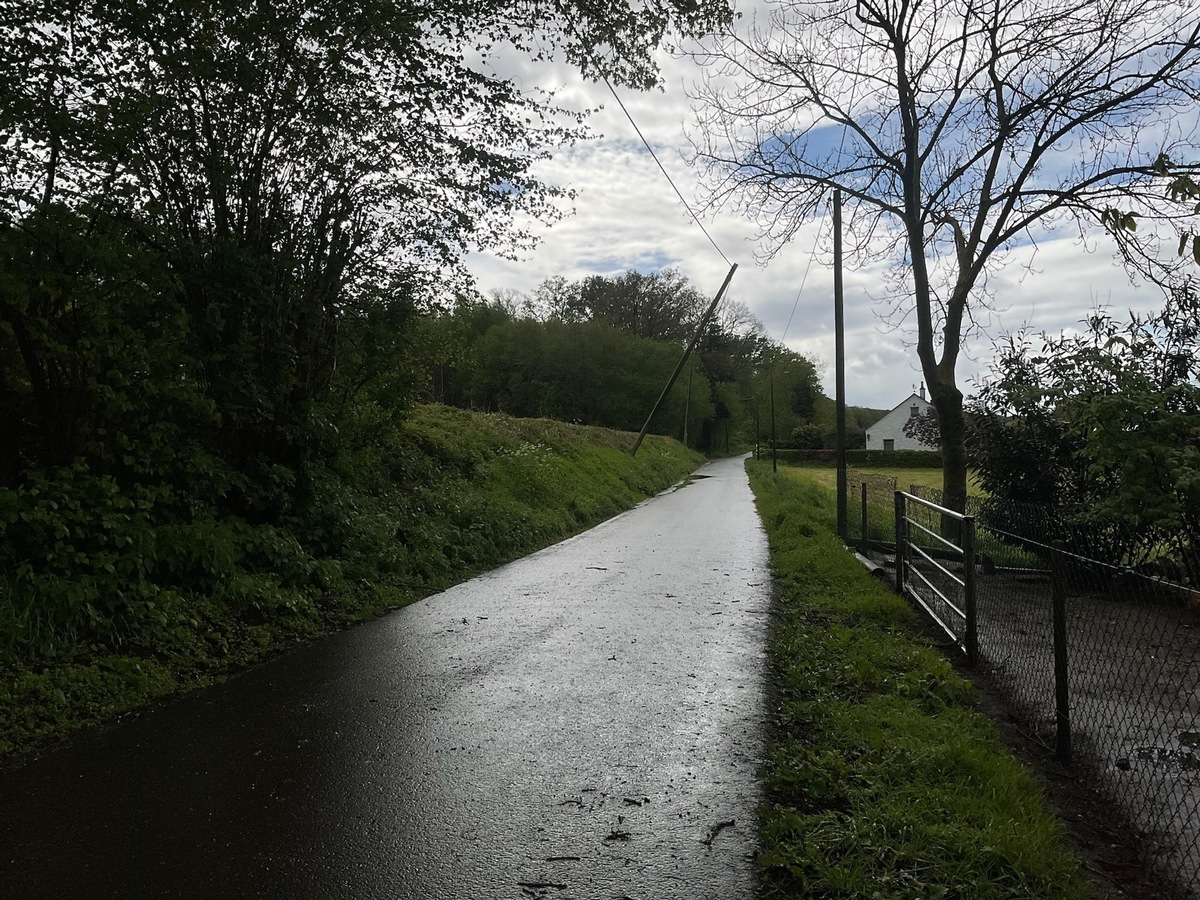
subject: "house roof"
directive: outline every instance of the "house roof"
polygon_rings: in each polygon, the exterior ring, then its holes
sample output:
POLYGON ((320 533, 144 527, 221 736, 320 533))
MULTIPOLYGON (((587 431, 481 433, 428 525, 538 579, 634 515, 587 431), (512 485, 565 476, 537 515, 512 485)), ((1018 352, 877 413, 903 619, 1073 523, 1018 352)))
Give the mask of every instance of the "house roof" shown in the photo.
POLYGON ((899 403, 890 410, 889 413, 894 412, 910 404, 913 400, 928 404, 932 402, 918 395, 915 391, 899 403))

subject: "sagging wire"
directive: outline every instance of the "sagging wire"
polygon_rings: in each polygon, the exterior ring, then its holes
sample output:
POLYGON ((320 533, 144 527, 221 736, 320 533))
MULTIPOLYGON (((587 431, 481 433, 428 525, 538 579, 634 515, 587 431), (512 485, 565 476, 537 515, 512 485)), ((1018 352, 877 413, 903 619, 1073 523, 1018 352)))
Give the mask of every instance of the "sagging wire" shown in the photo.
POLYGON ((662 173, 689 214, 711 244, 727 265, 733 265, 705 227, 698 215, 691 207, 659 159, 653 148, 613 87, 606 77, 602 75, 605 84, 623 112, 662 173))
MULTIPOLYGON (((684 208, 715 250, 727 265, 734 265, 722 250, 705 226, 697 213, 691 206, 662 163, 653 147, 640 128, 605 73, 601 69, 600 77, 629 122, 684 208)), ((556 2, 559 14, 569 29, 582 46, 586 46, 572 19, 562 7, 561 3, 556 2)))

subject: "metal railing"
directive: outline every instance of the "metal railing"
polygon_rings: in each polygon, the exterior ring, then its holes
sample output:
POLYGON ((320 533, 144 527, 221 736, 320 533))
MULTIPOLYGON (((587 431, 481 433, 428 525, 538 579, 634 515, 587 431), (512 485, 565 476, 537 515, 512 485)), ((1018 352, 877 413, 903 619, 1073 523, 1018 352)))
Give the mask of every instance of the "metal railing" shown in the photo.
POLYGON ((1127 550, 1141 545, 1115 528, 1075 525, 1045 507, 972 498, 962 517, 939 504, 941 492, 916 485, 900 494, 893 478, 851 471, 850 533, 862 554, 881 567, 896 566, 898 591, 930 616, 964 655, 974 646, 976 671, 1031 728, 1030 733, 1065 763, 1080 782, 1097 790, 1113 805, 1113 827, 1142 854, 1165 897, 1200 900, 1200 583, 1182 578, 1169 565, 1171 540, 1160 540, 1159 557, 1146 562, 1127 550), (968 547, 975 556, 974 565, 965 565, 968 547))
POLYGON ((919 604, 933 620, 966 655, 969 665, 975 666, 978 655, 975 564, 976 550, 974 517, 965 515, 902 491, 895 491, 895 557, 896 585, 899 593, 919 604))

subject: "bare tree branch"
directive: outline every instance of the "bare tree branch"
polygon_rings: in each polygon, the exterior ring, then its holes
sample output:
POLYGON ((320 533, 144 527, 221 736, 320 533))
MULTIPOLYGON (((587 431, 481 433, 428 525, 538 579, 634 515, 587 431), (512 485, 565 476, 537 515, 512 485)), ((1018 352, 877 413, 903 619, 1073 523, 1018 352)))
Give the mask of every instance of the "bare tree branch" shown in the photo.
POLYGON ((941 422, 948 499, 958 502, 965 494, 961 393, 955 379, 955 366, 975 317, 972 309, 988 302, 988 276, 1004 262, 1007 252, 1065 223, 1121 222, 1113 236, 1125 262, 1154 279, 1166 280, 1175 266, 1158 247, 1159 229, 1195 236, 1195 193, 1167 186, 1161 160, 1171 160, 1176 186, 1198 171, 1195 101, 1200 94, 1200 0, 947 0, 935 4, 918 0, 772 0, 767 19, 741 34, 716 36, 695 54, 706 73, 693 98, 700 132, 694 137, 694 158, 709 182, 711 204, 730 206, 758 220, 764 256, 778 252, 807 220, 824 213, 825 197, 836 187, 851 201, 852 250, 862 258, 891 252, 896 313, 915 316, 918 355, 941 422))

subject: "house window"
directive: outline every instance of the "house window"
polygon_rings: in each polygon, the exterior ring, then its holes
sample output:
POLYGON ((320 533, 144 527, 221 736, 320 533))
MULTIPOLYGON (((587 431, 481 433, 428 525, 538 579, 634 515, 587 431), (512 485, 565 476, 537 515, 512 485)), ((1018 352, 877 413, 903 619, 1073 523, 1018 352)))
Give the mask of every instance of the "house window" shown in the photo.
POLYGON ((894 444, 895 443, 894 439, 884 439, 883 444, 883 449, 886 451, 892 451, 895 449, 894 444))
POLYGON ((919 414, 919 405, 913 405, 910 409, 910 417, 917 417, 919 414))

